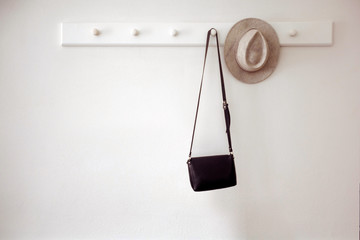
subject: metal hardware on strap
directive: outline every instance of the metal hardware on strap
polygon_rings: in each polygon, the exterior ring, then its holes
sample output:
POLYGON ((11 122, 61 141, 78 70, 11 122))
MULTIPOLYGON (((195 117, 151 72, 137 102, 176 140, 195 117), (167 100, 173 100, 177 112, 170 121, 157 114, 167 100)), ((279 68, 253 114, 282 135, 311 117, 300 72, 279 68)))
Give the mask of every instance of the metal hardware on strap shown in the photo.
POLYGON ((227 102, 223 102, 223 107, 224 109, 228 109, 228 103, 227 102))

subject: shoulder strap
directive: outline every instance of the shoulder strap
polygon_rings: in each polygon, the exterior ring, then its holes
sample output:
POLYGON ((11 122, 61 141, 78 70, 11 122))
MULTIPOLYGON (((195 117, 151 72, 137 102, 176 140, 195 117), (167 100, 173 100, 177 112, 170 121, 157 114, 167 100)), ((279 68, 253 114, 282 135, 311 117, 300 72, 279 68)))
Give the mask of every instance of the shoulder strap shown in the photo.
POLYGON ((203 83, 204 73, 209 43, 211 32, 214 29, 216 33, 215 35, 216 39, 218 58, 220 73, 221 85, 222 91, 223 105, 227 136, 229 149, 230 154, 233 154, 230 131, 230 114, 226 97, 225 87, 221 62, 219 44, 218 37, 216 29, 212 28, 208 31, 207 36, 204 61, 201 80, 199 93, 198 98, 196 111, 194 124, 191 143, 189 155, 189 158, 191 158, 193 144, 198 114, 199 107, 202 88, 203 83))

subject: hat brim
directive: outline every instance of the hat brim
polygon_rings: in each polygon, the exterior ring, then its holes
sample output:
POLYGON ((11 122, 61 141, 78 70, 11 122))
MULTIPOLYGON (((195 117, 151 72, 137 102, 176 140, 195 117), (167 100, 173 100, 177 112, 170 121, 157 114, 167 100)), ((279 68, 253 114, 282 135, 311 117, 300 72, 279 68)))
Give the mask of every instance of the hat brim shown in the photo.
POLYGON ((275 31, 271 25, 264 21, 260 19, 252 18, 248 18, 242 20, 238 22, 232 27, 227 35, 225 42, 224 51, 225 61, 228 68, 234 77, 243 82, 251 84, 260 82, 264 80, 270 76, 275 69, 277 64, 280 52, 280 46, 278 37, 275 31), (236 56, 238 44, 242 36, 251 29, 256 29, 260 31, 266 40, 268 45, 269 56, 267 61, 263 67, 257 71, 253 72, 249 72, 241 68, 238 64, 236 60, 236 56))

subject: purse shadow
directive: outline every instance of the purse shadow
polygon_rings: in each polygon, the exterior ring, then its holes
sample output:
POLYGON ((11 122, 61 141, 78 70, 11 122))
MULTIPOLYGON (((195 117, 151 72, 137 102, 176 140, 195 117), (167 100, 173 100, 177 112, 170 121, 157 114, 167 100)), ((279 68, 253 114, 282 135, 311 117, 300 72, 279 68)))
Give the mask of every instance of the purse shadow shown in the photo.
MULTIPOLYGON (((296 232, 295 226, 291 224, 291 217, 285 211, 281 201, 273 197, 275 195, 270 189, 260 194, 257 192, 255 193, 251 187, 252 183, 244 178, 238 178, 238 184, 234 187, 214 191, 212 194, 213 203, 217 213, 224 220, 224 224, 228 225, 231 232, 228 236, 232 237, 228 239, 244 239, 248 240, 255 239, 260 239, 289 240, 296 239, 296 232)), ((237 174, 241 174, 239 170, 237 174)))

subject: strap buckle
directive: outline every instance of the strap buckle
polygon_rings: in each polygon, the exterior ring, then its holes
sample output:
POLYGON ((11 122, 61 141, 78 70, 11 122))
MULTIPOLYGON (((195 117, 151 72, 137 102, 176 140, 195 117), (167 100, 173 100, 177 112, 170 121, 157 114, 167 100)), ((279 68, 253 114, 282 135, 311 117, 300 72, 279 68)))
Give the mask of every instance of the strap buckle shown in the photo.
POLYGON ((223 101, 223 107, 224 109, 228 109, 228 103, 225 101, 223 101))

